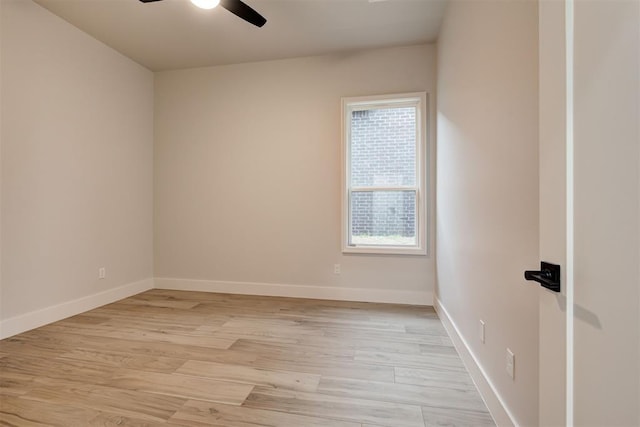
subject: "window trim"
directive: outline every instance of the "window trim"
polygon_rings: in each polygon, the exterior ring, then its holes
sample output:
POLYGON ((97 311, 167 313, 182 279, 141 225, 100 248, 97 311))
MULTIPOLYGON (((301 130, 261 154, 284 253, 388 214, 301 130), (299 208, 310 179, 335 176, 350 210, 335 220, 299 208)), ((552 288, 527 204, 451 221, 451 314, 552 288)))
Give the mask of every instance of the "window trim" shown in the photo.
POLYGON ((405 93, 358 97, 345 97, 341 99, 342 135, 342 160, 341 164, 342 174, 341 186, 342 190, 342 199, 341 214, 342 220, 341 235, 342 253, 373 254, 409 255, 428 255, 428 227, 429 189, 427 175, 429 165, 428 138, 429 131, 428 124, 428 94, 424 92, 405 93), (388 107, 401 107, 404 106, 413 106, 417 107, 416 140, 417 182, 414 186, 359 187, 361 186, 350 187, 350 135, 351 111, 356 110, 378 109, 388 107), (383 191, 385 190, 404 190, 416 192, 416 211, 417 215, 416 228, 417 246, 372 245, 349 245, 351 208, 350 199, 350 194, 355 191, 383 191))

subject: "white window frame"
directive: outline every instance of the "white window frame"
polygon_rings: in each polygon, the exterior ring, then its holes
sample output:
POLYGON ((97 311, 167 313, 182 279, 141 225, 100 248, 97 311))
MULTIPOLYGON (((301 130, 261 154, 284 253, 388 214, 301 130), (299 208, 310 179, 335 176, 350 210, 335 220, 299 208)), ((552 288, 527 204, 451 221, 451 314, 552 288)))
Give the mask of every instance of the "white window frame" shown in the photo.
POLYGON ((427 147, 428 127, 427 129, 428 105, 426 92, 407 93, 359 97, 348 97, 342 98, 342 242, 342 253, 379 254, 421 255, 427 255, 427 225, 428 199, 427 168, 428 164, 427 147), (365 110, 408 106, 416 106, 416 186, 350 187, 350 136, 352 112, 365 110), (386 245, 362 245, 350 244, 351 208, 350 198, 353 191, 384 191, 386 190, 397 191, 407 190, 416 192, 416 246, 386 245))

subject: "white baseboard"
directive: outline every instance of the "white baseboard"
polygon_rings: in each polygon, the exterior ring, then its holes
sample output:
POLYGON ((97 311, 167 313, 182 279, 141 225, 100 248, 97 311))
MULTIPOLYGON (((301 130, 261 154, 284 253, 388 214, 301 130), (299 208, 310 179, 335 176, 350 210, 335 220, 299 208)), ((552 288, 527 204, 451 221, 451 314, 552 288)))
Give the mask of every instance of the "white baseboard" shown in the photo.
POLYGON ((137 294, 154 288, 154 280, 150 278, 140 281, 131 283, 112 289, 42 309, 34 311, 0 321, 0 339, 7 338, 20 333, 88 311, 93 309, 137 294))
POLYGON ((444 326, 452 340, 456 348, 479 391, 497 426, 501 427, 505 426, 516 427, 519 425, 483 368, 477 358, 453 321, 446 309, 438 298, 434 298, 434 306, 444 326))
POLYGON ((163 289, 256 295, 366 302, 389 303, 420 305, 433 305, 433 294, 429 292, 357 288, 348 288, 313 286, 305 286, 259 283, 214 281, 160 278, 154 279, 150 278, 141 281, 128 284, 116 288, 10 318, 0 321, 0 339, 2 339, 46 325, 140 293, 154 288, 163 289))
POLYGON ((350 301, 423 305, 433 305, 433 293, 424 291, 412 291, 354 288, 294 285, 262 283, 217 281, 169 278, 155 278, 155 288, 160 289, 211 292, 220 293, 285 297, 350 301))

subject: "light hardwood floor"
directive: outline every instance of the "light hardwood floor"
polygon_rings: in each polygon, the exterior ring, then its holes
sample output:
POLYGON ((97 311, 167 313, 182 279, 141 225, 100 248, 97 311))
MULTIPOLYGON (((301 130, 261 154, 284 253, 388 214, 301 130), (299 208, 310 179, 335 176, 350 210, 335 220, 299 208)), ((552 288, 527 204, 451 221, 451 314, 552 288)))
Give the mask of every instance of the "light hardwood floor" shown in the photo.
POLYGON ((216 426, 355 427, 490 426, 495 425, 433 309, 428 307, 325 301, 154 290, 0 341, 0 426, 216 426))

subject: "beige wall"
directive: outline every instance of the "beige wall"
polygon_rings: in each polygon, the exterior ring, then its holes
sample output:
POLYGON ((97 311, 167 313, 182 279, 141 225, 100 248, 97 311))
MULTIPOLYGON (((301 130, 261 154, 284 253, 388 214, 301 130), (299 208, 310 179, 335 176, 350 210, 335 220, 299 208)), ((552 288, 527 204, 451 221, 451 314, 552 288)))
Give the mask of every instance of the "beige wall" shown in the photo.
POLYGON ((575 173, 575 323, 574 372, 575 426, 639 426, 640 422, 638 411, 640 356, 638 352, 640 330, 638 297, 640 278, 638 267, 640 218, 638 181, 640 174, 639 156, 640 138, 640 5, 637 1, 579 1, 575 3, 574 97, 575 173))
MULTIPOLYGON (((2 302, 3 298, 2 273, 2 231, 2 183, 1 179, 2 175, 2 124, 3 121, 1 104, 0 106, 0 320, 3 316, 2 302)), ((0 102, 2 99, 2 66, 3 61, 2 56, 2 30, 3 2, 0 0, 0 102)))
POLYGON ((155 113, 155 277, 327 287, 336 290, 347 288, 420 292, 431 295, 434 282, 434 257, 342 255, 340 243, 341 97, 417 91, 429 91, 433 107, 435 87, 435 49, 433 44, 324 56, 156 73, 155 113), (333 264, 342 264, 342 275, 334 275, 333 264))
POLYGON ((129 283, 152 277, 152 202, 153 74, 30 1, 18 0, 2 0, 2 66, 1 71, 2 159, 2 319, 6 320, 116 288, 129 283), (107 267, 107 279, 98 280, 98 267, 107 267))
POLYGON ((537 2, 486 1, 478 2, 454 1, 448 7, 438 43, 437 269, 438 273, 437 295, 516 423, 529 426, 538 424, 538 286, 523 281, 523 271, 538 266, 538 169, 537 2), (506 347, 515 353, 515 381, 506 374, 506 347), (481 344, 479 332, 479 319, 486 321, 486 343, 481 344))

